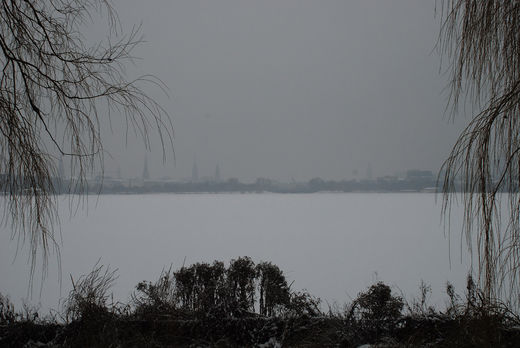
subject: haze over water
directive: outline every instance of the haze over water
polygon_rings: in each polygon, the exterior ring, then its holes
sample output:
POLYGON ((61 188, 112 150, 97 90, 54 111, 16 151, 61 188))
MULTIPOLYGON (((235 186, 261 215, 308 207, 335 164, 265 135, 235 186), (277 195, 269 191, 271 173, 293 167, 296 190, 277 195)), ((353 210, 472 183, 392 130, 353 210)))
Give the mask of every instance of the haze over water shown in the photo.
MULTIPOLYGON (((315 177, 335 180, 364 178, 369 165, 375 178, 386 175, 399 175, 410 169, 438 171, 468 119, 459 114, 451 122, 446 112, 448 76, 444 75, 436 45, 441 21, 435 1, 400 0, 386 1, 376 0, 322 1, 306 0, 218 1, 196 0, 160 1, 116 0, 114 4, 126 33, 140 23, 145 42, 132 53, 140 59, 127 66, 128 75, 154 74, 168 86, 169 98, 152 85, 142 86, 170 113, 175 131, 175 163, 170 153, 166 163, 162 163, 162 151, 155 133, 151 131, 152 151, 147 153, 151 178, 170 177, 176 180, 190 177, 193 164, 197 163, 201 177, 212 175, 219 164, 223 179, 234 177, 248 183, 262 177, 284 182, 309 180, 315 177)), ((106 152, 105 175, 116 176, 119 170, 124 178, 142 176, 145 151, 142 140, 125 133, 126 124, 114 116, 113 125, 103 127, 102 134, 106 152)), ((105 37, 106 31, 102 25, 86 25, 85 32, 96 39, 105 37)))
MULTIPOLYGON (((417 295, 421 279, 432 285, 432 304, 444 305, 446 280, 452 282, 459 293, 463 293, 469 258, 464 251, 461 264, 460 225, 461 207, 454 207, 451 242, 451 268, 448 239, 444 235, 439 203, 435 202, 435 194, 418 193, 319 193, 315 194, 162 194, 89 196, 88 207, 83 207, 69 220, 68 197, 60 197, 60 214, 62 218, 62 264, 63 286, 58 286, 56 261, 51 255, 49 272, 40 297, 37 285, 29 302, 41 304, 44 311, 58 306, 58 299, 67 295, 70 288, 70 274, 74 279, 89 272, 97 261, 118 269, 119 278, 113 288, 116 299, 126 301, 137 283, 143 280, 155 281, 163 268, 172 265, 174 269, 197 262, 229 261, 240 256, 250 256, 255 262, 270 261, 278 265, 285 273, 294 290, 306 289, 326 302, 344 304, 375 281, 380 280, 403 291, 408 299, 417 295)), ((9 242, 9 230, 0 233, 0 261, 3 266, 0 270, 0 292, 8 294, 18 305, 26 295, 29 268, 26 262, 27 248, 22 250, 11 266, 16 247, 16 242, 9 242)))

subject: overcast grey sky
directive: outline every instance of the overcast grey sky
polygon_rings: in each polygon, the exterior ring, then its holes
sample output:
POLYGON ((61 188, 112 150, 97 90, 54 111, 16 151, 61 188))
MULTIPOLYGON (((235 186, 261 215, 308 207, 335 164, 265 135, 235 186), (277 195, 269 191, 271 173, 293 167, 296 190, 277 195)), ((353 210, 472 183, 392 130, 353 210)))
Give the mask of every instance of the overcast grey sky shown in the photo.
MULTIPOLYGON (((167 84, 170 90, 170 99, 153 89, 149 91, 170 112, 175 130, 176 163, 171 157, 166 165, 162 164, 160 148, 157 141, 148 155, 151 177, 169 176, 178 179, 191 176, 191 168, 196 159, 200 176, 213 175, 218 162, 223 178, 236 177, 244 181, 251 181, 258 177, 267 177, 283 181, 302 181, 317 177, 336 179, 364 177, 370 162, 374 176, 397 174, 412 168, 438 170, 466 120, 460 118, 453 124, 445 114, 447 77, 440 74, 440 57, 434 48, 439 30, 439 18, 435 18, 435 0, 329 0, 325 1, 307 0, 205 0, 162 1, 116 0, 115 5, 125 30, 141 23, 145 42, 133 53, 142 59, 129 69, 129 74, 153 73, 167 84)), ((134 177, 142 174, 145 153, 142 143, 130 143, 126 149, 116 127, 114 136, 106 137, 105 142, 114 159, 106 159, 106 175, 112 175, 119 166, 124 177, 134 177)))

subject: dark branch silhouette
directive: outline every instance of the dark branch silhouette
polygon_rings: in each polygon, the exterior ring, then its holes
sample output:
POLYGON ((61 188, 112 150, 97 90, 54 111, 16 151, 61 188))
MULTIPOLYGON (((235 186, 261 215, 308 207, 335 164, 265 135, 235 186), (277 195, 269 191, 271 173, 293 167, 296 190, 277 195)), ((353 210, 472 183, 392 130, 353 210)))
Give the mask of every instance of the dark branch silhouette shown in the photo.
POLYGON ((439 47, 448 59, 448 65, 451 75, 451 105, 456 113, 458 105, 470 103, 473 110, 479 110, 459 137, 443 167, 445 173, 443 178, 444 212, 448 211, 454 198, 455 186, 460 180, 465 210, 464 229, 470 249, 474 246, 477 250, 479 279, 488 299, 505 295, 518 305, 518 284, 520 273, 520 197, 518 193, 520 174, 520 2, 492 0, 487 1, 465 0, 444 0, 441 10, 443 17, 439 47), (503 224, 502 215, 508 217, 503 224))
POLYGON ((41 250, 45 269, 50 245, 56 247, 55 225, 58 221, 56 206, 55 181, 58 159, 64 156, 70 158, 72 182, 71 192, 81 193, 86 186, 86 175, 98 164, 103 167, 103 144, 100 133, 101 120, 107 118, 110 122, 111 112, 123 115, 127 130, 132 130, 143 139, 146 147, 150 147, 149 130, 154 129, 159 135, 165 159, 167 147, 173 146, 173 129, 166 111, 140 88, 141 83, 151 83, 165 89, 161 81, 151 75, 128 81, 123 67, 132 60, 131 50, 142 41, 137 27, 126 35, 120 35, 117 15, 108 0, 0 0, 0 159, 1 187, 5 197, 4 221, 13 225, 13 237, 23 243, 27 241, 30 247, 31 272, 34 271, 37 253, 41 250), (110 32, 105 41, 89 47, 80 29, 89 23, 95 14, 107 15, 110 32))

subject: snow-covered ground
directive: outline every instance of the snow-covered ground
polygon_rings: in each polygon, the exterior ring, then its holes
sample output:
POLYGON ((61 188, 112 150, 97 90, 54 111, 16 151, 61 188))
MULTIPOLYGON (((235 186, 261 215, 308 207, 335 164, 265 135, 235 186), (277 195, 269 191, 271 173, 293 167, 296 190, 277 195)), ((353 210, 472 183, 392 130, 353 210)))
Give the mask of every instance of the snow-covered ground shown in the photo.
MULTIPOLYGON (((435 202, 435 195, 426 193, 324 193, 320 194, 188 194, 113 195, 91 196, 87 206, 80 207, 77 213, 70 218, 68 197, 61 197, 60 202, 62 240, 61 253, 63 283, 59 286, 56 258, 51 255, 49 272, 40 294, 40 272, 35 275, 35 287, 29 302, 41 304, 43 310, 58 307, 58 298, 66 296, 71 286, 70 275, 75 279, 90 270, 98 260, 120 270, 114 290, 115 298, 126 301, 134 287, 140 280, 155 280, 163 267, 171 265, 175 268, 197 262, 219 260, 226 262, 239 256, 250 256, 255 261, 270 261, 280 266, 295 290, 305 289, 330 304, 347 302, 375 281, 381 280, 404 292, 408 298, 417 295, 421 279, 432 285, 432 304, 444 305, 446 280, 452 282, 461 293, 464 289, 469 257, 463 249, 461 258, 460 226, 462 207, 455 207, 452 213, 451 254, 440 214, 440 204, 435 202)), ((27 295, 29 268, 27 261, 27 248, 23 247, 16 258, 16 241, 10 241, 10 230, 5 228, 0 234, 0 292, 9 295, 18 305, 27 295)))

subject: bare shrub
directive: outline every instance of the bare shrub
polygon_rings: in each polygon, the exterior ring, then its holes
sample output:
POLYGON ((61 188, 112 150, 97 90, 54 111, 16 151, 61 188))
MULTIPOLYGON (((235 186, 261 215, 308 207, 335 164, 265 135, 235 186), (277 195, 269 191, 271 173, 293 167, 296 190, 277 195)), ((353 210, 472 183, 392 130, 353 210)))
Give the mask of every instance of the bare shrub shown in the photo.
POLYGON ((420 292, 419 297, 412 300, 411 306, 407 304, 410 314, 414 316, 421 316, 425 317, 431 315, 435 313, 435 309, 431 306, 427 304, 431 295, 432 290, 430 285, 421 280, 419 287, 420 292))
POLYGON ((227 297, 226 282, 226 270, 223 263, 215 260, 212 265, 205 263, 198 263, 194 265, 196 281, 195 286, 195 296, 196 298, 194 310, 198 312, 207 313, 211 311, 220 310, 227 297))
POLYGON ((9 297, 5 296, 0 293, 0 324, 3 325, 7 325, 13 323, 16 319, 16 314, 15 312, 13 303, 10 301, 9 297))
POLYGON ((269 262, 262 262, 256 265, 256 275, 258 284, 259 314, 266 316, 272 316, 285 309, 289 305, 291 298, 290 290, 285 277, 279 267, 269 262))
POLYGON ((238 311, 243 312, 254 312, 255 296, 255 282, 256 274, 254 262, 247 256, 231 260, 230 264, 227 270, 227 276, 228 288, 230 299, 233 303, 236 303, 238 311))
POLYGON ((455 288, 449 281, 446 286, 446 293, 448 297, 448 303, 446 311, 446 315, 451 318, 455 317, 461 313, 461 297, 456 293, 455 288))
POLYGON ((81 276, 76 282, 71 278, 73 289, 71 290, 65 303, 65 317, 67 321, 86 320, 94 320, 104 317, 109 314, 111 309, 114 308, 114 304, 109 302, 111 296, 110 289, 117 278, 116 274, 117 270, 110 270, 110 268, 99 264, 99 261, 89 274, 81 276))
POLYGON ((402 315, 402 310, 404 305, 402 297, 392 295, 390 287, 382 282, 378 282, 370 287, 366 292, 360 293, 347 310, 346 317, 347 323, 351 330, 358 331, 359 336, 370 339, 370 342, 376 342, 383 337, 391 335, 397 327, 398 322, 402 315))
POLYGON ((307 316, 314 317, 322 315, 321 308, 320 310, 321 299, 316 297, 312 295, 308 292, 304 290, 305 291, 299 291, 291 292, 289 304, 286 307, 285 316, 293 316, 297 317, 302 316, 307 316))
POLYGON ((176 288, 176 294, 178 298, 181 308, 187 310, 191 310, 194 308, 195 286, 195 269, 192 267, 183 267, 174 273, 175 282, 176 288))
POLYGON ((168 270, 163 269, 157 281, 153 283, 146 281, 139 282, 136 287, 136 291, 132 295, 132 301, 134 306, 136 306, 136 314, 140 315, 157 314, 161 314, 166 312, 170 312, 176 307, 177 303, 176 290, 174 277, 170 267, 168 270))

